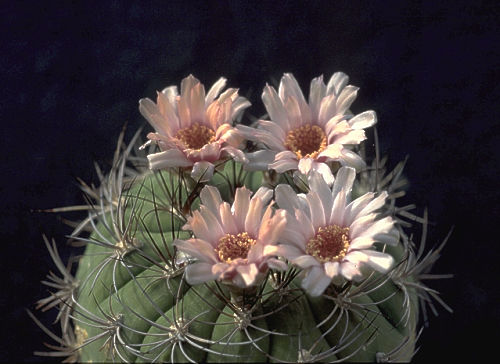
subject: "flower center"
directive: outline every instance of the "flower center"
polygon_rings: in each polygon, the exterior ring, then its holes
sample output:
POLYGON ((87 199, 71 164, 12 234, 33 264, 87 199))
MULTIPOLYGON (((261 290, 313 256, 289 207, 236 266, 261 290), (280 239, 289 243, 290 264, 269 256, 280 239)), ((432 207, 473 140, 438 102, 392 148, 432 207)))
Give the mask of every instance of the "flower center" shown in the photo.
POLYGON ((329 262, 340 261, 346 254, 350 244, 349 237, 349 227, 343 228, 337 225, 331 225, 324 227, 320 227, 314 237, 309 240, 306 245, 306 253, 314 257, 322 263, 329 262))
POLYGON ((215 141, 215 132, 211 129, 205 126, 198 123, 194 123, 189 127, 181 129, 176 133, 176 138, 183 142, 188 148, 193 149, 201 149, 205 145, 215 141))
POLYGON ((237 235, 227 234, 220 238, 217 246, 215 249, 221 261, 229 263, 233 260, 239 258, 246 259, 249 251, 252 246, 256 243, 256 240, 251 238, 247 232, 239 233, 237 235))
POLYGON ((286 137, 285 145, 288 149, 296 154, 298 158, 302 158, 306 157, 315 158, 327 147, 327 139, 323 129, 316 125, 307 124, 289 131, 286 137))

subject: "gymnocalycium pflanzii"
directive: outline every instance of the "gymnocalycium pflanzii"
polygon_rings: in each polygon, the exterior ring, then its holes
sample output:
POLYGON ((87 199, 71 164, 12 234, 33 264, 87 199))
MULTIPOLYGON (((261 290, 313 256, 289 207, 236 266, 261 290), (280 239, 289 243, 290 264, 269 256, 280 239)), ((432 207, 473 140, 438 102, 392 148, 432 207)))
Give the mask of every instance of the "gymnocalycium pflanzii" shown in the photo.
MULTIPOLYGON (((425 249, 427 214, 420 218, 411 212, 415 205, 400 206, 398 199, 405 194, 404 160, 389 172, 377 149, 370 156, 363 142, 378 120, 372 109, 356 115, 349 111, 359 89, 349 84, 347 75, 337 71, 325 85, 322 75, 312 80, 307 101, 292 74, 284 74, 277 90, 268 84, 261 95, 268 116, 249 126, 240 122, 250 102, 234 88, 225 89, 227 79, 221 78, 206 92, 203 84, 191 75, 181 80, 180 93, 175 85, 158 92, 156 103, 148 98, 139 100, 139 110, 154 129, 142 145, 140 129, 128 144, 120 136, 110 171, 104 174, 98 166, 99 186, 81 184, 88 203, 86 219, 76 223, 70 240, 86 247, 76 270, 61 260, 55 242, 43 239, 60 274, 50 273, 45 283, 51 295, 38 301, 37 309, 59 309, 56 322, 62 335, 53 334, 29 311, 30 315, 55 342, 48 351, 35 354, 75 361, 217 362, 410 361, 429 307, 435 312, 434 301, 451 311, 434 290, 425 284, 424 279, 449 277, 429 274, 447 239, 435 249, 425 249)), ((71 211, 71 207, 51 211, 71 211)))

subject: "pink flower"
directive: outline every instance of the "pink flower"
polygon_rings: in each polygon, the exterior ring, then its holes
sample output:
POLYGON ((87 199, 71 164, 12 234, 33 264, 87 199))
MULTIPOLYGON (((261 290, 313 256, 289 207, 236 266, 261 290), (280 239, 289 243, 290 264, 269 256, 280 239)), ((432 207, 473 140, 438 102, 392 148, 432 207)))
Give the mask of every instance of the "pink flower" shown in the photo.
POLYGON ((394 263, 391 255, 374 250, 372 246, 374 242, 395 245, 399 240, 398 230, 394 228, 395 221, 391 216, 381 217, 375 212, 383 206, 387 197, 386 191, 377 196, 373 193, 367 193, 349 203, 350 193, 355 176, 355 169, 348 167, 341 167, 331 190, 322 177, 315 172, 309 177, 310 193, 297 195, 290 186, 281 184, 276 187, 276 203, 287 211, 287 225, 280 239, 282 244, 266 248, 265 254, 280 255, 303 270, 302 287, 312 296, 320 296, 333 280, 338 280, 342 277, 348 280, 361 280, 368 267, 386 273, 394 263))
POLYGON ((377 123, 375 111, 366 111, 354 117, 348 110, 357 95, 358 87, 347 85, 348 76, 338 71, 332 76, 327 85, 324 84, 322 76, 313 79, 310 86, 309 101, 306 101, 296 80, 292 74, 284 74, 281 80, 278 92, 268 84, 264 89, 262 98, 271 120, 259 120, 257 130, 243 125, 238 126, 247 139, 264 144, 268 148, 248 155, 250 169, 273 169, 280 173, 290 170, 298 170, 306 176, 311 170, 319 172, 331 186, 334 177, 327 163, 334 161, 360 169, 365 165, 361 157, 346 147, 346 145, 355 145, 366 139, 364 129, 377 123))
POLYGON ((187 240, 177 240, 173 243, 179 250, 193 257, 196 261, 186 267, 186 276, 187 282, 193 285, 212 280, 218 280, 242 288, 257 285, 264 276, 269 268, 287 270, 287 264, 270 255, 264 255, 263 250, 268 246, 275 245, 286 224, 286 214, 284 210, 274 211, 269 202, 273 194, 272 190, 262 187, 251 197, 252 192, 244 187, 237 189, 232 207, 227 202, 223 202, 218 189, 212 186, 205 186, 200 193, 201 203, 200 209, 192 214, 184 228, 193 232, 194 237, 187 240))
POLYGON ((247 162, 244 154, 238 148, 242 141, 242 137, 233 126, 233 121, 251 104, 244 97, 238 96, 238 90, 231 88, 219 95, 226 83, 226 79, 220 78, 205 95, 204 85, 191 75, 181 81, 181 94, 178 95, 177 86, 170 86, 158 93, 157 104, 147 98, 139 100, 139 110, 157 132, 147 134, 148 139, 157 143, 160 148, 161 152, 148 155, 151 170, 175 167, 182 167, 191 168, 191 176, 196 180, 207 181, 212 177, 214 169, 214 163, 223 159, 232 158, 239 162, 247 162))

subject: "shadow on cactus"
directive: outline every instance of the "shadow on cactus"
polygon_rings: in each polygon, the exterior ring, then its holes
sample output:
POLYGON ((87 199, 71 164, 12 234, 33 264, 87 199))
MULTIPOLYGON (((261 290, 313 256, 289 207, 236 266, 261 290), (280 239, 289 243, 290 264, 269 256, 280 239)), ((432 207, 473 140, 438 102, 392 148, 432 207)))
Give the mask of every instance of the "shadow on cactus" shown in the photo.
MULTIPOLYGON (((220 362, 409 361, 415 352, 418 338, 427 319, 428 307, 436 314, 435 302, 452 311, 424 281, 450 276, 429 274, 447 239, 437 248, 426 251, 427 212, 421 218, 412 213, 414 205, 399 206, 398 199, 404 195, 407 182, 402 174, 406 160, 388 172, 376 148, 374 157, 368 157, 363 142, 366 128, 373 128, 377 147, 376 116, 373 110, 354 115, 349 111, 359 89, 348 84, 347 75, 338 72, 325 84, 321 76, 312 80, 307 102, 292 74, 284 75, 277 90, 268 84, 261 95, 270 120, 258 120, 252 127, 238 123, 250 103, 231 87, 223 92, 227 80, 221 78, 206 94, 203 85, 191 75, 182 81, 180 93, 174 85, 158 93, 157 104, 147 98, 140 101, 140 111, 154 128, 146 144, 139 145, 140 129, 126 146, 121 133, 111 169, 106 175, 97 167, 100 183, 97 188, 81 182, 87 201, 88 217, 75 225, 70 241, 85 248, 75 275, 60 259, 56 244, 43 238, 61 276, 50 273, 45 283, 52 293, 38 302, 37 309, 59 309, 56 322, 61 326, 60 338, 42 325, 32 313, 28 313, 56 344, 46 344, 52 351, 35 353, 72 361, 220 362), (421 237, 417 244, 413 239, 415 225, 421 237)), ((59 213, 83 208, 78 206, 51 210, 59 213)))

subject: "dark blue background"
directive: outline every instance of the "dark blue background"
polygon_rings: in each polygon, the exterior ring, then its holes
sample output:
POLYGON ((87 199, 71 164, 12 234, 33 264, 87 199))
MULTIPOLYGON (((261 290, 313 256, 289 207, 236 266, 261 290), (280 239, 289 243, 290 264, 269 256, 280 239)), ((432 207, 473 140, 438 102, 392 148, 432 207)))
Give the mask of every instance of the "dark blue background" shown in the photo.
MULTIPOLYGON (((42 342, 48 340, 24 312, 48 292, 39 282, 53 266, 43 244, 41 234, 55 237, 65 257, 70 253, 63 236, 71 231, 54 215, 34 213, 30 210, 78 204, 83 201, 74 177, 97 183, 93 161, 108 167, 119 132, 126 121, 129 125, 129 136, 144 122, 137 109, 137 101, 168 85, 177 84, 191 72, 208 86, 223 75, 255 104, 250 111, 255 117, 264 113, 260 96, 264 83, 279 79, 283 72, 293 72, 306 91, 311 78, 341 70, 350 75, 352 84, 362 87, 352 110, 376 109, 382 151, 389 154, 392 165, 410 154, 406 173, 412 183, 407 201, 418 203, 420 213, 427 205, 432 225, 428 242, 437 245, 454 225, 455 230, 434 272, 456 274, 453 280, 430 282, 454 309, 454 315, 442 310, 424 331, 416 361, 474 359, 481 352, 489 353, 497 344, 492 333, 500 326, 498 283, 499 264, 498 211, 499 80, 498 23, 500 10, 494 1, 314 1, 294 2, 264 1, 156 1, 152 2, 92 1, 2 2, 0 8, 1 144, 2 168, 0 191, 1 266, 2 292, 0 303, 2 318, 0 361, 43 361, 31 355, 34 350, 43 350, 42 342)), ((37 314, 49 326, 54 314, 37 314)))

